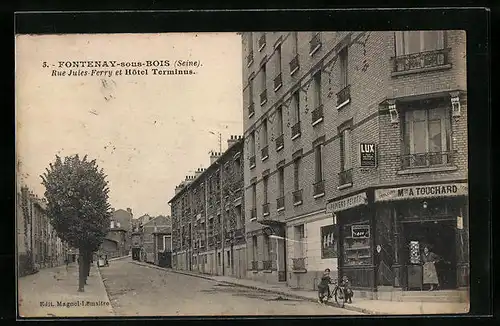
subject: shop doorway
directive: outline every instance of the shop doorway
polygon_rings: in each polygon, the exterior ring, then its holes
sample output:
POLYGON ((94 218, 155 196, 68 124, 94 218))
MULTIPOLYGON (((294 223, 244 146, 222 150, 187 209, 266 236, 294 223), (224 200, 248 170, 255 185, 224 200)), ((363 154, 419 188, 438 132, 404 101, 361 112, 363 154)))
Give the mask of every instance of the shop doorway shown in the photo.
MULTIPOLYGON (((435 264, 437 274, 439 282, 439 290, 456 289, 456 277, 457 273, 456 266, 456 233, 454 220, 440 220, 438 221, 417 221, 419 222, 407 221, 403 222, 403 227, 404 243, 402 257, 407 267, 407 279, 408 287, 414 289, 419 286, 415 286, 415 282, 412 284, 412 271, 418 271, 417 276, 413 275, 413 279, 422 277, 418 273, 422 273, 418 269, 418 264, 414 261, 412 261, 412 257, 415 257, 417 249, 420 256, 423 252, 425 245, 429 250, 443 259, 435 264), (414 245, 417 244, 418 250, 414 245)), ((425 290, 425 285, 419 287, 425 290)))

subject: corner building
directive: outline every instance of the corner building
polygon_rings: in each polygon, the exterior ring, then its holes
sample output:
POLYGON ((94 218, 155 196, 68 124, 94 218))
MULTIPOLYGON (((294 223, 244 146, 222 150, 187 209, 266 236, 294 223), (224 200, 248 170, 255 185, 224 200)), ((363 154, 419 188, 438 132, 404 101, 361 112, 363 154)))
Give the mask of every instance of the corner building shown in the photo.
POLYGON ((413 31, 409 32, 311 32, 243 33, 243 50, 245 189, 247 235, 248 277, 269 282, 285 282, 293 288, 315 289, 324 269, 329 268, 340 276, 347 275, 356 290, 371 298, 386 296, 399 301, 402 291, 423 289, 421 271, 410 260, 409 246, 415 241, 447 259, 448 264, 439 273, 442 287, 449 289, 468 287, 467 144, 465 33, 460 31, 413 31), (453 249, 444 244, 454 242, 453 249))
POLYGON ((181 270, 197 271, 205 274, 231 276, 244 279, 246 271, 246 254, 243 179, 243 138, 239 136, 232 136, 228 141, 228 149, 223 153, 212 153, 210 157, 210 166, 205 169, 198 169, 194 176, 189 176, 176 188, 174 197, 170 200, 172 220, 172 260, 173 268, 181 270))

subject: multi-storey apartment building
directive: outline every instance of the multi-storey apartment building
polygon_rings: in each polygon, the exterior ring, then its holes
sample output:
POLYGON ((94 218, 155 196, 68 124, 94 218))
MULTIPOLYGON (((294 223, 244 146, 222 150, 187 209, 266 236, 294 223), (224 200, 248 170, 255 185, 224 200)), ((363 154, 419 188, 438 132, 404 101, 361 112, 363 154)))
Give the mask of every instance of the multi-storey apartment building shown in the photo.
POLYGON ((197 169, 195 176, 188 176, 176 189, 175 196, 168 202, 171 206, 173 249, 173 264, 174 268, 186 270, 196 270, 203 273, 218 275, 229 275, 237 277, 244 277, 246 273, 246 257, 243 179, 243 138, 239 136, 232 136, 228 141, 228 149, 223 153, 212 153, 209 167, 205 169, 197 169))
POLYGON ((354 288, 372 293, 384 289, 409 289, 419 284, 419 268, 410 263, 409 245, 418 242, 421 248, 426 245, 451 263, 441 267, 441 284, 449 289, 467 285, 468 265, 467 246, 467 165, 465 33, 460 31, 417 31, 413 32, 298 32, 242 33, 245 158, 245 190, 246 194, 248 277, 273 282, 287 282, 289 286, 313 289, 325 267, 349 277, 354 288))

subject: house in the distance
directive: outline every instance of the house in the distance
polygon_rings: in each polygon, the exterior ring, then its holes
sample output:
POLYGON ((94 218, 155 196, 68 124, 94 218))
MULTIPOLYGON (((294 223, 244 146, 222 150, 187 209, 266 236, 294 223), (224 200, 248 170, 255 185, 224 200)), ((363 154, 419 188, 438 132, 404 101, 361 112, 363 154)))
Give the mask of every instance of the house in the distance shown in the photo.
POLYGON ((143 259, 147 262, 158 264, 159 262, 157 253, 165 251, 165 249, 171 248, 171 217, 160 215, 151 219, 142 225, 142 232, 143 234, 142 239, 144 256, 143 259))

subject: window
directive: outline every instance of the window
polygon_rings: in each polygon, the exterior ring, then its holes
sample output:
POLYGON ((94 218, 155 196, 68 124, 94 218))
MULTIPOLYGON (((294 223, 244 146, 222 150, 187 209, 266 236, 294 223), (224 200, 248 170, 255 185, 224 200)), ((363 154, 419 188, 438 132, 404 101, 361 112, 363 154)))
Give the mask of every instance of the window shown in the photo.
POLYGON ((278 135, 282 135, 283 133, 283 111, 282 106, 278 106, 276 114, 277 114, 277 131, 278 135))
POLYGON ((230 251, 227 251, 227 266, 229 267, 231 266, 231 262, 230 251))
POLYGON ((351 131, 350 129, 346 129, 341 132, 340 137, 340 153, 341 167, 341 171, 346 171, 351 169, 352 167, 351 152, 351 131))
POLYGON ((304 226, 303 224, 301 225, 295 226, 294 230, 295 236, 294 256, 297 258, 301 258, 304 257, 305 249, 304 251, 305 233, 304 226))
POLYGON ((295 120, 295 124, 296 123, 300 122, 300 100, 299 91, 295 91, 292 96, 293 108, 294 112, 293 116, 295 120))
POLYGON ((292 50, 294 55, 298 55, 298 32, 292 32, 292 38, 291 36, 292 42, 292 50))
POLYGON ((258 246, 257 237, 258 236, 252 236, 252 259, 253 261, 257 261, 258 246))
POLYGON ((264 176, 263 179, 262 183, 263 185, 263 203, 266 204, 268 203, 268 176, 264 176))
POLYGON ((317 144, 314 149, 315 157, 315 182, 317 183, 322 181, 323 180, 322 157, 322 144, 317 144))
POLYGON ((263 119, 261 129, 261 146, 264 147, 268 145, 268 134, 267 119, 263 119))
POLYGON ((300 158, 296 158, 294 162, 294 190, 296 190, 296 191, 300 189, 300 170, 301 160, 300 158))
MULTIPOLYGON (((255 209, 257 204, 256 191, 256 184, 254 184, 256 183, 252 184, 252 208, 255 209)), ((253 215, 252 217, 254 217, 253 215)))
POLYGON ((279 197, 283 197, 284 195, 284 167, 280 167, 278 170, 279 188, 279 197))
POLYGON ((348 50, 347 46, 341 50, 339 54, 340 64, 340 88, 343 89, 348 86, 348 50))
POLYGON ((267 78, 266 73, 266 63, 263 63, 261 67, 260 78, 261 88, 261 92, 263 92, 265 91, 267 87, 266 86, 266 82, 267 78))
POLYGON ((282 53, 281 48, 281 44, 278 44, 275 50, 274 57, 275 55, 275 60, 276 76, 280 75, 282 71, 282 66, 281 59, 282 53))
POLYGON ((236 222, 236 228, 239 229, 243 228, 244 226, 244 220, 242 218, 242 211, 241 206, 237 206, 236 208, 235 206, 236 222))
POLYGON ((241 179, 241 162, 239 157, 234 160, 234 166, 235 180, 238 181, 241 179))
POLYGON ((314 93, 312 98, 313 100, 313 109, 318 108, 321 104, 321 70, 314 75, 313 80, 313 91, 314 93))
POLYGON ((254 42, 253 38, 253 34, 254 33, 250 32, 246 35, 248 35, 248 43, 249 53, 251 53, 251 56, 250 54, 248 55, 253 57, 254 42))
POLYGON ((268 261, 271 260, 272 253, 271 252, 271 244, 269 235, 265 234, 264 235, 264 240, 265 256, 264 260, 268 261))
POLYGON ((396 56, 399 56, 429 51, 444 49, 444 31, 401 31, 395 33, 395 42, 396 56))
POLYGON ((221 266, 221 254, 219 251, 218 256, 218 266, 221 266))
POLYGON ((449 152, 451 147, 451 122, 449 110, 444 108, 433 108, 431 109, 408 110, 404 113, 403 140, 403 158, 402 163, 403 167, 421 167, 451 163, 451 157, 449 152))
POLYGON ((322 227, 320 230, 322 242, 321 257, 322 259, 335 258, 337 257, 337 242, 335 238, 335 225, 330 225, 322 227))
POLYGON ((249 78, 248 83, 248 100, 251 106, 252 103, 253 105, 253 85, 254 81, 253 78, 249 78))
POLYGON ((252 131, 250 134, 250 144, 249 142, 250 150, 250 154, 251 156, 255 156, 256 141, 255 138, 255 131, 252 131))

